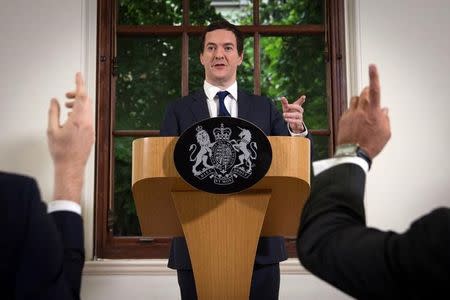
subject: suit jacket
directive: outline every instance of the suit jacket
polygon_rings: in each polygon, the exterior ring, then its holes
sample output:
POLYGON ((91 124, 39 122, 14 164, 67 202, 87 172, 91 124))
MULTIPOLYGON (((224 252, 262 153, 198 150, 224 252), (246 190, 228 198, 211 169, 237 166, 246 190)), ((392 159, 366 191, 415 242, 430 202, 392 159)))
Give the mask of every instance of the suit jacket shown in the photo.
MULTIPOLYGON (((246 120, 256 125, 267 135, 289 136, 290 134, 286 124, 281 114, 270 100, 266 97, 253 95, 238 89, 238 117, 246 120)), ((183 132, 194 124, 205 119, 210 118, 207 102, 207 97, 202 90, 171 103, 166 110, 165 116, 160 129, 160 136, 178 136, 183 132)), ((282 237, 271 237, 269 238, 260 238, 255 261, 256 264, 274 264, 287 259, 287 254, 282 237)), ((169 260, 169 267, 176 269, 191 269, 191 265, 185 240, 184 238, 173 238, 169 260)))
POLYGON ((41 201, 39 191, 36 183, 33 179, 28 177, 0 172, 0 223, 3 233, 0 245, 0 256, 3 262, 0 266, 0 288, 2 295, 1 299, 79 299, 81 274, 84 263, 84 243, 82 218, 78 214, 70 212, 58 212, 47 214, 46 205, 41 201))
POLYGON ((303 210, 297 243, 298 256, 303 265, 314 274, 345 292, 359 299, 431 299, 440 294, 450 296, 450 208, 439 208, 413 222, 410 228, 404 233, 385 232, 372 228, 366 227, 364 205, 365 172, 358 166, 353 164, 342 164, 324 171, 313 179, 311 195, 303 210))
MULTIPOLYGON (((194 124, 205 119, 210 118, 207 102, 207 98, 203 90, 201 90, 171 103, 166 110, 164 119, 160 129, 161 136, 178 136, 194 124)), ((281 114, 270 100, 267 97, 252 95, 238 89, 238 117, 246 120, 256 125, 267 135, 279 135, 286 136, 290 135, 285 122, 281 114)))

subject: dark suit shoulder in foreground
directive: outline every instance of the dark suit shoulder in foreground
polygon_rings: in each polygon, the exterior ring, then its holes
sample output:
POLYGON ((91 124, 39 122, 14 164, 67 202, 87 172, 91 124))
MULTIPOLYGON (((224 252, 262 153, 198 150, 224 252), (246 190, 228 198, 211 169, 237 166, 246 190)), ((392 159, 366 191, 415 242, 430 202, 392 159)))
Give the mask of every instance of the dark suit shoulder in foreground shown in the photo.
POLYGON ((407 231, 401 234, 366 227, 364 209, 364 195, 365 173, 359 166, 352 164, 344 164, 326 170, 314 178, 310 197, 304 208, 297 243, 298 255, 303 265, 314 274, 349 294, 359 299, 428 299, 439 293, 449 296, 450 292, 450 208, 439 208, 415 221, 407 231))
POLYGON ((2 240, 0 250, 0 254, 5 264, 1 264, 0 271, 0 288, 5 299, 78 299, 80 290, 81 274, 84 263, 84 246, 82 217, 77 214, 70 212, 59 212, 48 214, 46 206, 41 200, 39 190, 34 179, 25 176, 0 172, 0 189, 1 193, 0 210, 0 225, 6 234, 2 240))

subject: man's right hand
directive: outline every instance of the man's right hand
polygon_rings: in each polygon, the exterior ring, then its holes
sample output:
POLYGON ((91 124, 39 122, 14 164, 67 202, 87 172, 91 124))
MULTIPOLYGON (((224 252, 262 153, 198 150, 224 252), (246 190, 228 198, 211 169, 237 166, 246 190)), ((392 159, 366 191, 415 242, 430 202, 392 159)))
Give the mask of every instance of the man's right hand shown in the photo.
POLYGON ((94 141, 93 117, 92 116, 91 101, 87 95, 83 79, 81 73, 76 73, 76 90, 66 93, 66 97, 73 100, 66 103, 66 107, 71 108, 67 120, 60 126, 60 107, 57 99, 53 98, 50 105, 47 134, 50 153, 54 163, 55 175, 54 200, 60 199, 71 200, 79 203, 80 199, 85 167, 94 141))
POLYGON ((352 143, 357 143, 368 155, 372 159, 380 153, 390 138, 391 134, 389 117, 387 108, 380 108, 380 83, 377 69, 375 65, 369 65, 369 76, 370 80, 369 87, 365 87, 359 96, 352 97, 349 109, 343 114, 339 122, 337 141, 337 145, 352 143))

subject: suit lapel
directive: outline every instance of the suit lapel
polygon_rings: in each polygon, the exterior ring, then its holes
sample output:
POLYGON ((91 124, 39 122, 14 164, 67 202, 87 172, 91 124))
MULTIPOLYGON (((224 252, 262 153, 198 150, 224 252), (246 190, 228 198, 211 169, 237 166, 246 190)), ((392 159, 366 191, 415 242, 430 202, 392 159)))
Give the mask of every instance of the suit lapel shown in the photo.
POLYGON ((190 106, 191 110, 194 115, 196 119, 196 121, 200 121, 210 117, 208 108, 207 103, 207 98, 203 90, 202 90, 192 94, 192 98, 191 100, 192 102, 190 106))
POLYGON ((251 100, 249 96, 245 93, 239 90, 238 91, 238 117, 242 119, 247 119, 249 115, 250 106, 251 104, 251 100))

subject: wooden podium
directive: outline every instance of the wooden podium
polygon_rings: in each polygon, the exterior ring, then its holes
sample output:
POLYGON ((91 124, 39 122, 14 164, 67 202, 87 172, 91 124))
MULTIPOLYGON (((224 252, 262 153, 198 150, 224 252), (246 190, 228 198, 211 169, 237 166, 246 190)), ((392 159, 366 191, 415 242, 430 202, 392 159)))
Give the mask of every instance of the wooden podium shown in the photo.
POLYGON ((154 137, 137 139, 133 143, 132 180, 132 190, 143 236, 162 237, 185 236, 187 242, 195 279, 198 299, 249 299, 253 267, 259 236, 276 236, 295 237, 298 229, 301 211, 310 191, 310 144, 308 139, 296 137, 269 137, 273 153, 271 166, 265 177, 249 189, 240 193, 223 195, 206 193, 195 189, 186 183, 177 172, 173 160, 173 153, 178 137, 154 137))

